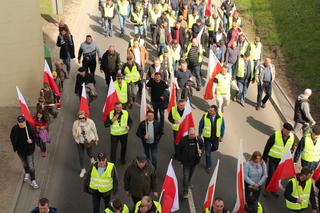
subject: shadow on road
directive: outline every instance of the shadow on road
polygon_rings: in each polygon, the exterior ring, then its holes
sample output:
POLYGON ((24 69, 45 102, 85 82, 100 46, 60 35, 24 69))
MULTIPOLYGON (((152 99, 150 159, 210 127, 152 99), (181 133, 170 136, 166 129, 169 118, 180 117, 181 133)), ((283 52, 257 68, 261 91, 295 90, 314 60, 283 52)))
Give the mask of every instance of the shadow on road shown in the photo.
POLYGON ((254 117, 250 116, 248 116, 247 119, 247 123, 249 123, 252 127, 266 135, 270 135, 275 131, 274 128, 260 121, 255 119, 254 117))

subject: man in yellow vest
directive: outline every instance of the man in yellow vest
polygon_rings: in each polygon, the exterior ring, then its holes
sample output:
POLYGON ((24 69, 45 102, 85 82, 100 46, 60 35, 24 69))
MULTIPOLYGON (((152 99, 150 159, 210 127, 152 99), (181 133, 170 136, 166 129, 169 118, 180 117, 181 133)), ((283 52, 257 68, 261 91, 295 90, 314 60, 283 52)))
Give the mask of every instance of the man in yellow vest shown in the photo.
POLYGON ((311 203, 312 213, 316 213, 317 212, 317 208, 314 189, 313 186, 312 180, 310 179, 312 172, 310 169, 306 168, 302 168, 300 173, 296 175, 296 177, 289 180, 287 184, 285 189, 284 196, 286 200, 286 206, 288 210, 289 213, 296 213, 309 212, 308 210, 309 202, 311 203))
POLYGON ((250 47, 248 41, 246 39, 245 35, 241 32, 239 35, 239 37, 238 42, 237 42, 240 53, 240 55, 244 55, 246 52, 250 50, 250 47))
POLYGON ((125 109, 128 102, 129 93, 127 81, 123 79, 123 75, 120 73, 119 72, 116 76, 116 81, 114 81, 115 90, 116 90, 118 96, 121 103, 122 103, 123 109, 125 109))
POLYGON ((125 32, 126 22, 127 17, 130 15, 130 8, 131 10, 130 4, 128 0, 119 0, 121 1, 117 1, 117 12, 119 17, 120 27, 120 37, 124 37, 123 36, 125 32))
POLYGON ((178 147, 179 146, 175 143, 176 137, 179 127, 182 117, 185 107, 186 102, 185 101, 184 99, 180 99, 177 106, 173 107, 169 113, 168 118, 169 122, 171 123, 171 127, 173 132, 173 136, 174 140, 173 139, 174 149, 174 153, 173 158, 176 159, 177 159, 178 147))
POLYGON ((211 17, 207 20, 206 24, 208 28, 209 40, 209 45, 211 45, 217 42, 216 37, 217 32, 222 28, 222 23, 220 18, 217 12, 213 12, 211 17))
POLYGON ((113 29, 113 20, 115 16, 115 6, 112 0, 107 0, 107 3, 103 5, 103 13, 104 29, 105 33, 104 31, 106 37, 108 36, 112 37, 113 29))
POLYGON ((105 127, 110 127, 111 143, 110 156, 110 161, 113 163, 117 162, 116 161, 116 157, 118 142, 122 143, 121 144, 121 164, 125 164, 126 162, 125 157, 126 159, 127 142, 129 129, 130 129, 132 125, 132 121, 129 115, 128 111, 123 109, 122 106, 121 102, 117 102, 114 109, 109 114, 105 122, 105 127))
POLYGON ((211 105, 208 110, 208 112, 204 113, 199 123, 199 134, 200 136, 201 134, 204 139, 205 150, 206 164, 206 172, 210 175, 212 162, 211 161, 211 152, 217 151, 219 147, 219 143, 223 141, 225 126, 224 117, 223 119, 222 113, 218 112, 218 107, 215 105, 211 105))
POLYGON ((93 213, 100 213, 100 201, 102 197, 106 208, 108 208, 111 197, 111 193, 116 194, 118 189, 118 181, 116 169, 113 163, 107 162, 105 153, 100 152, 97 157, 98 162, 92 165, 85 179, 85 190, 92 195, 93 207, 93 213))
POLYGON ((251 58, 254 64, 254 74, 256 73, 256 69, 260 62, 262 58, 262 43, 260 41, 260 37, 256 36, 256 37, 254 41, 250 43, 250 52, 251 58))
POLYGON ((131 17, 131 21, 134 25, 134 34, 140 34, 140 36, 143 36, 143 17, 143 12, 140 1, 135 4, 135 8, 133 12, 132 10, 131 17))
POLYGON ((228 73, 228 66, 225 64, 224 64, 220 73, 216 76, 214 80, 213 91, 216 95, 216 100, 218 108, 218 112, 222 112, 224 111, 224 107, 229 105, 230 101, 230 95, 231 87, 232 77, 230 73, 228 73))
POLYGON ((226 208, 225 210, 224 200, 220 197, 216 197, 213 202, 213 204, 211 208, 211 212, 209 208, 206 208, 204 211, 204 213, 229 213, 229 212, 226 208))
MULTIPOLYGON (((287 149, 291 149, 292 152, 294 148, 294 136, 292 133, 293 128, 291 124, 289 123, 284 123, 282 129, 280 130, 275 131, 269 138, 265 146, 262 158, 267 163, 268 167, 268 177, 265 186, 267 186, 282 157, 287 149)), ((276 197, 280 196, 276 193, 272 193, 275 197, 276 197)), ((266 195, 265 191, 263 195, 266 195)))
POLYGON ((312 128, 312 132, 307 134, 302 137, 299 143, 295 153, 294 160, 295 164, 298 161, 301 154, 301 163, 302 167, 308 168, 312 170, 316 169, 320 161, 320 126, 316 126, 312 128))
POLYGON ((143 197, 142 197, 141 201, 140 201, 136 203, 134 213, 146 213, 153 212, 162 213, 162 209, 161 205, 158 201, 152 200, 153 199, 149 196, 145 196, 143 197))
POLYGON ((119 199, 114 199, 110 204, 110 206, 109 207, 105 209, 104 213, 129 213, 130 211, 127 205, 122 203, 123 202, 119 199))

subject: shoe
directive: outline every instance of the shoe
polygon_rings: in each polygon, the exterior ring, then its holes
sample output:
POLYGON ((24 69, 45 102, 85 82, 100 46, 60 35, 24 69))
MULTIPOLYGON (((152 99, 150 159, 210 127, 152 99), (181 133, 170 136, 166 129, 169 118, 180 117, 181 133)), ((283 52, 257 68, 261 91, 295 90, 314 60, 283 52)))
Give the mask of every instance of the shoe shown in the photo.
POLYGON ((48 155, 47 152, 41 152, 41 157, 46 157, 48 155))
POLYGON ((82 169, 81 170, 79 177, 80 175, 80 178, 83 178, 86 172, 86 169, 84 168, 82 169))
POLYGON ((234 96, 230 99, 233 101, 236 101, 236 96, 234 96))
POLYGON ((264 102, 261 107, 264 108, 266 107, 266 104, 264 102))
POLYGON ((90 160, 91 164, 95 164, 95 162, 96 162, 94 158, 92 157, 90 160))
POLYGON ((24 182, 26 182, 30 181, 30 174, 28 173, 27 172, 24 176, 24 182))
POLYGON ((123 37, 124 35, 124 33, 120 33, 120 37, 123 37))
POLYGON ((109 37, 112 37, 112 34, 109 34, 109 37))
POLYGON ((239 103, 242 107, 246 107, 245 106, 243 102, 239 102, 239 103))
POLYGON ((190 184, 189 187, 191 189, 193 189, 194 185, 193 187, 193 184, 190 184))
POLYGON ((271 192, 272 195, 276 198, 278 198, 280 195, 279 194, 275 192, 271 192))
POLYGON ((39 187, 35 180, 32 180, 30 184, 33 189, 38 189, 39 187))
POLYGON ((201 87, 197 87, 196 90, 199 91, 201 90, 201 87))
POLYGON ((188 192, 184 192, 183 194, 183 198, 186 199, 188 199, 188 192))
POLYGON ((256 106, 256 110, 259 111, 260 110, 260 106, 256 106))
POLYGON ((206 168, 206 173, 209 174, 211 173, 211 168, 206 168))

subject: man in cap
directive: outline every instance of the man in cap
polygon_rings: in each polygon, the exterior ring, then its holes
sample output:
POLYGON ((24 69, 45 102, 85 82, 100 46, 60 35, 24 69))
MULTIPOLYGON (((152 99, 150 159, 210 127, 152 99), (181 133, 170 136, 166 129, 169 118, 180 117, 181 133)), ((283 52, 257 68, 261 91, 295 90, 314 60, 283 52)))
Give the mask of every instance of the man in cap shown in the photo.
POLYGON ((90 83, 95 84, 95 79, 92 74, 87 73, 85 68, 84 67, 80 67, 78 70, 79 73, 78 73, 76 77, 75 90, 75 94, 77 94, 81 99, 82 87, 83 82, 86 85, 90 83))
POLYGON ((33 129, 27 121, 26 121, 24 116, 20 115, 17 118, 17 124, 13 126, 13 127, 10 134, 10 139, 15 153, 16 151, 22 163, 23 167, 25 171, 24 180, 24 182, 29 182, 32 188, 36 189, 40 187, 38 185, 35 179, 34 154, 35 148, 35 133, 33 129))
POLYGON ((120 54, 115 50, 115 46, 114 45, 110 45, 109 47, 103 55, 101 61, 100 67, 100 71, 105 74, 106 85, 107 83, 108 87, 110 82, 111 76, 113 80, 115 80, 117 72, 121 69, 120 64, 121 66, 120 54))
POLYGON ((129 95, 128 83, 123 79, 123 75, 121 73, 117 73, 116 77, 116 81, 115 79, 114 82, 115 89, 117 93, 119 99, 122 104, 124 110, 125 108, 126 110, 126 106, 128 102, 128 98, 130 94, 129 95))
POLYGON ((141 197, 148 195, 152 192, 155 197, 159 196, 158 195, 157 191, 156 174, 154 167, 152 165, 145 154, 141 154, 137 156, 137 157, 127 169, 126 169, 124 177, 124 188, 128 197, 129 196, 131 195, 134 205, 139 201, 140 201, 141 197))
POLYGON ((116 169, 114 164, 110 162, 107 162, 106 153, 100 152, 97 156, 98 162, 92 165, 85 179, 85 190, 92 195, 93 209, 93 213, 100 213, 100 201, 102 197, 106 208, 108 208, 111 197, 111 193, 116 194, 118 189, 118 179, 116 169))
MULTIPOLYGON (((267 186, 282 157, 285 153, 287 149, 290 149, 292 152, 294 148, 294 136, 292 133, 293 128, 291 124, 289 123, 284 123, 282 129, 280 130, 275 131, 269 138, 265 146, 262 158, 267 164, 268 162, 268 177, 265 186, 267 186)), ((272 193, 272 194, 277 197, 280 196, 276 193, 272 193)))

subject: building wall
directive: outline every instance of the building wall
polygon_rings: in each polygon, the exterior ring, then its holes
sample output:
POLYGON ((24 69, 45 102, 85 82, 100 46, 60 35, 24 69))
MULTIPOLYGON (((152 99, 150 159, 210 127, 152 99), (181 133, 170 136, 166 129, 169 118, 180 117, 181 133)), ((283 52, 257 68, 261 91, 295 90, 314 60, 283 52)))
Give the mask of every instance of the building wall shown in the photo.
POLYGON ((44 61, 42 28, 41 30, 39 3, 35 0, 9 0, 1 2, 0 13, 0 77, 0 106, 18 106, 17 96, 15 87, 18 85, 29 106, 35 105, 38 97, 43 77, 43 65, 44 61))

